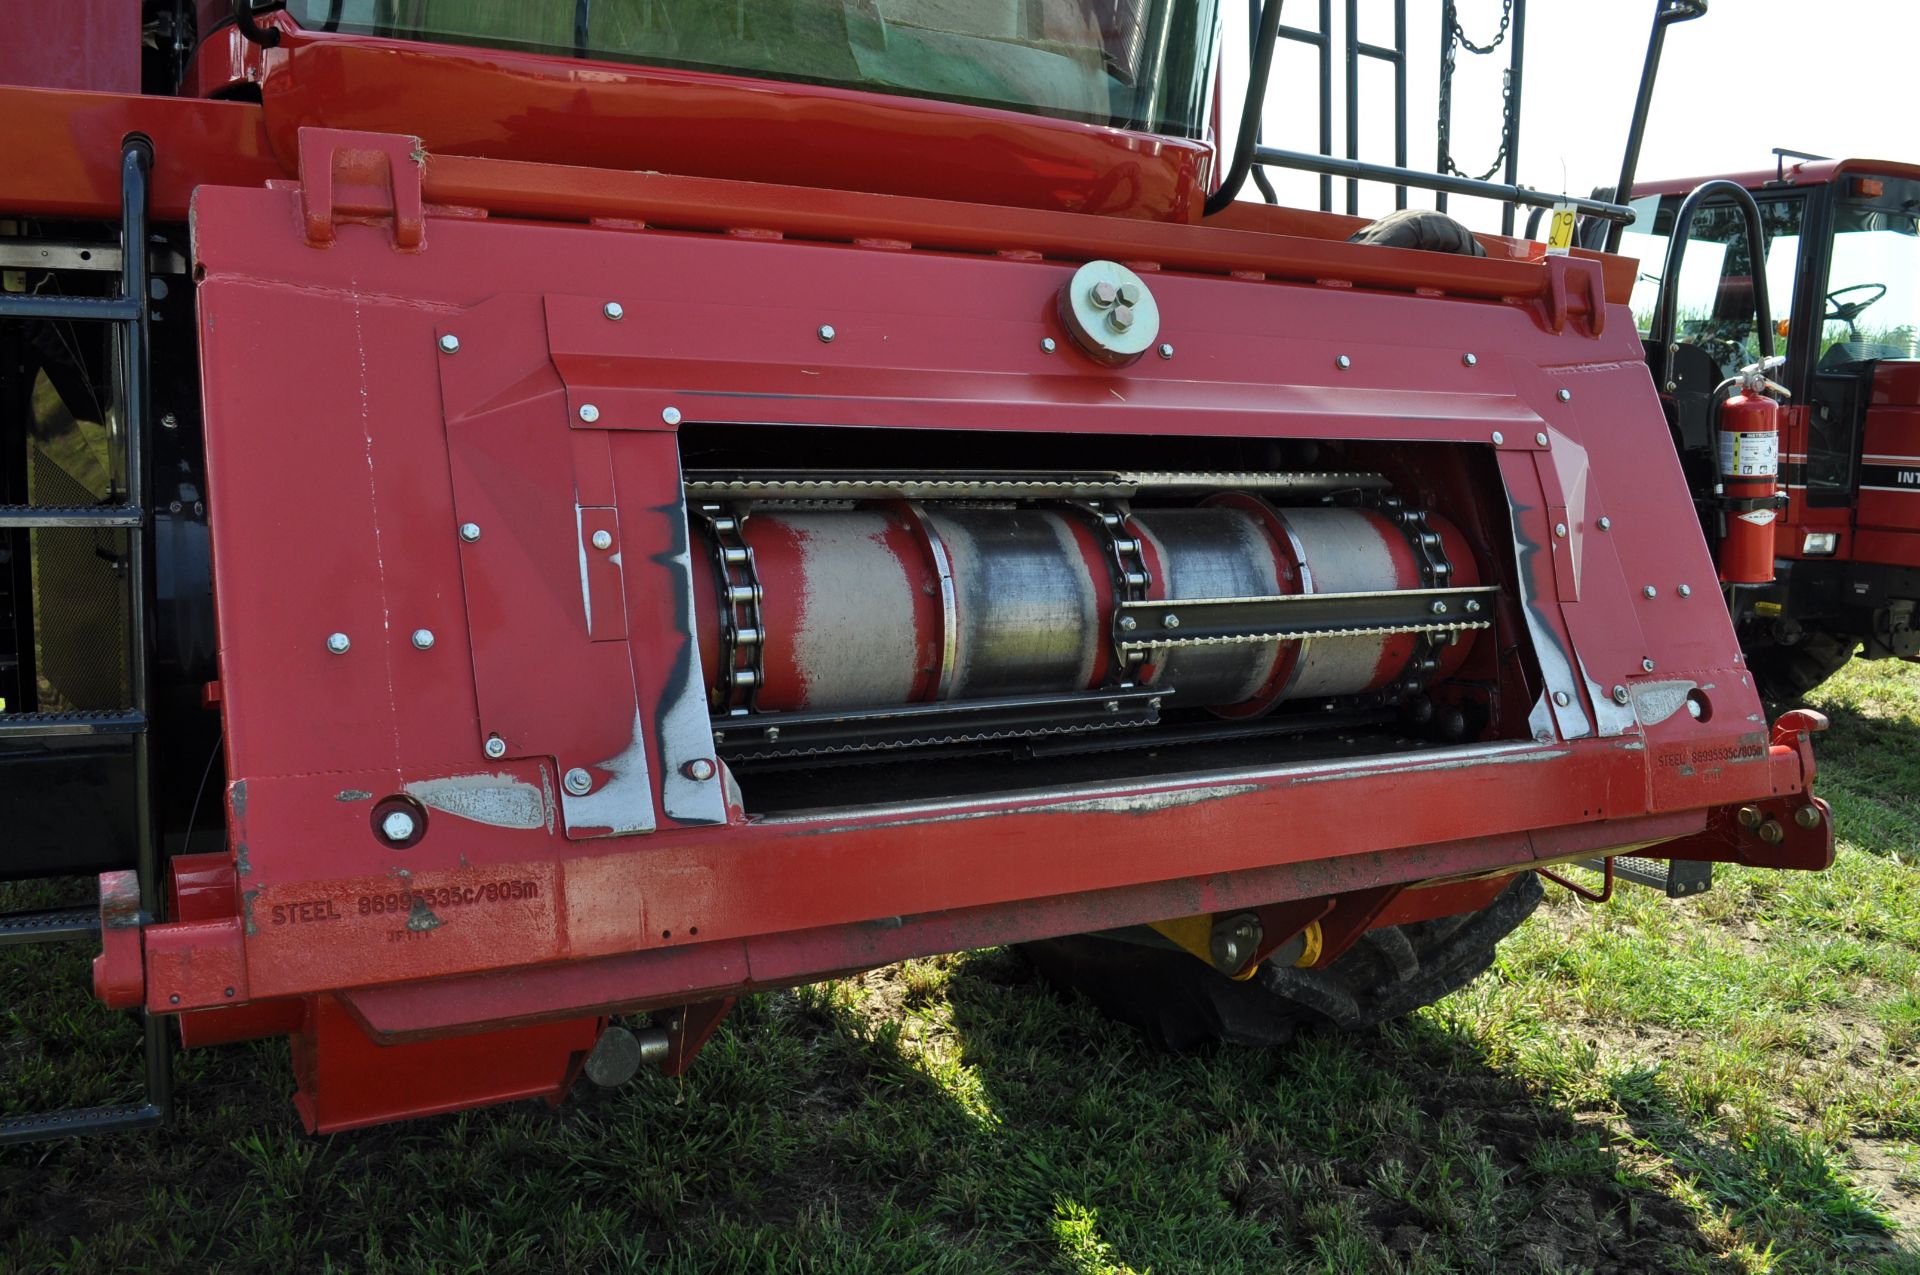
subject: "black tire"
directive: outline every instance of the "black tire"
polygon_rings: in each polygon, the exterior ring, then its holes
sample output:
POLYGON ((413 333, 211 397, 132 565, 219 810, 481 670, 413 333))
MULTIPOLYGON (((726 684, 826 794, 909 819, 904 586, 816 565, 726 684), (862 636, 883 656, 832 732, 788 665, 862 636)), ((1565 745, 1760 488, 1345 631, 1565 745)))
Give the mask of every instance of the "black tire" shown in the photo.
POLYGON ((1108 1016, 1133 1026, 1162 1047, 1181 1051, 1212 1041, 1258 1046, 1283 1045, 1304 1028, 1368 1029, 1432 1003, 1470 983, 1491 965, 1497 944, 1533 912, 1544 894, 1538 876, 1531 871, 1519 874, 1493 902, 1479 912, 1369 931, 1326 970, 1262 967, 1252 980, 1233 982, 1188 953, 1084 935, 1026 944, 1020 949, 1046 979, 1060 989, 1082 993, 1108 1016))
POLYGON ((1750 634, 1746 647, 1746 660, 1762 699, 1773 705, 1794 703, 1829 679, 1849 662, 1859 647, 1858 639, 1845 637, 1821 630, 1809 629, 1802 641, 1791 645, 1781 644, 1768 635, 1756 637, 1750 634))

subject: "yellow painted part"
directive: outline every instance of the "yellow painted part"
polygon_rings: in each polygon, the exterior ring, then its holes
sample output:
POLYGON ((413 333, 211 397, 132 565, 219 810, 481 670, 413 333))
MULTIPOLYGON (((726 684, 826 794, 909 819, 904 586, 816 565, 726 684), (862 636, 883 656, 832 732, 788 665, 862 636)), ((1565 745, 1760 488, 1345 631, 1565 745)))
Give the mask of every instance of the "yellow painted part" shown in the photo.
POLYGON ((1309 968, 1319 960, 1323 949, 1321 922, 1317 920, 1309 923, 1303 932, 1304 946, 1302 954, 1294 963, 1297 968, 1309 968))
POLYGON ((1767 601, 1758 601, 1753 604, 1756 614, 1771 615, 1776 616, 1782 613, 1782 603, 1767 601))
POLYGON ((1152 928, 1182 948, 1211 966, 1212 962, 1210 941, 1213 923, 1212 914, 1201 914, 1194 916, 1158 921, 1150 923, 1152 928))

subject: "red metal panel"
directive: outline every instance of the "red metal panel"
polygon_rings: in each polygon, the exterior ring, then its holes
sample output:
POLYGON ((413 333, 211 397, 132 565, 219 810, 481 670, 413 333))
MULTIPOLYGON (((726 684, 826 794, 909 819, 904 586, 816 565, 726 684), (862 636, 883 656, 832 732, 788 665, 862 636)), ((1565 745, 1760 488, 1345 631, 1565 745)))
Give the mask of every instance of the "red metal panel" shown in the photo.
MULTIPOLYGON (((6 37, 0 40, 0 84, 136 95, 140 90, 141 7, 126 0, 63 0, 55 5, 26 0, 10 0, 0 18, 6 37)), ((18 125, 0 110, 0 118, 7 118, 10 135, 18 125)))

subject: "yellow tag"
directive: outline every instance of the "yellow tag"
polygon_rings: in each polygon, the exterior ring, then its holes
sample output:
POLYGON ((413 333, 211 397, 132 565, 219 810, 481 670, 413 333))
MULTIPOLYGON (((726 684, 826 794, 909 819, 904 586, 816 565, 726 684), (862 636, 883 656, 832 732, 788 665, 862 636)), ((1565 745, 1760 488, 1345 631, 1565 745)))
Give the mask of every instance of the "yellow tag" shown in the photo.
POLYGON ((1576 216, 1575 210, 1571 205, 1559 204, 1553 208, 1547 243, 1548 255, 1567 255, 1573 242, 1576 216))

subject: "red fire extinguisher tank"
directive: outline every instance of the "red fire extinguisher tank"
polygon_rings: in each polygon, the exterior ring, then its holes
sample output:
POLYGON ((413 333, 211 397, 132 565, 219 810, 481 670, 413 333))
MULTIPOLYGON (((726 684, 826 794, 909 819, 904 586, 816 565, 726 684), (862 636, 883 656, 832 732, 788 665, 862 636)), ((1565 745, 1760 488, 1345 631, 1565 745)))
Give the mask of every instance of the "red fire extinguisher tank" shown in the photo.
POLYGON ((1728 584, 1764 584, 1775 579, 1774 523, 1778 517, 1779 404, 1768 392, 1774 388, 1757 365, 1743 370, 1740 391, 1722 405, 1719 420, 1719 466, 1726 519, 1718 553, 1719 577, 1728 584))

